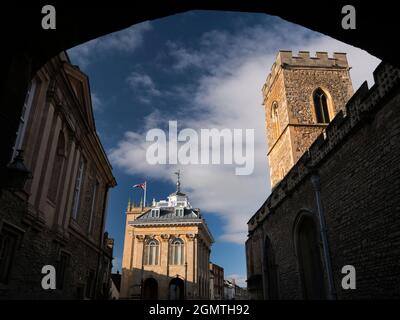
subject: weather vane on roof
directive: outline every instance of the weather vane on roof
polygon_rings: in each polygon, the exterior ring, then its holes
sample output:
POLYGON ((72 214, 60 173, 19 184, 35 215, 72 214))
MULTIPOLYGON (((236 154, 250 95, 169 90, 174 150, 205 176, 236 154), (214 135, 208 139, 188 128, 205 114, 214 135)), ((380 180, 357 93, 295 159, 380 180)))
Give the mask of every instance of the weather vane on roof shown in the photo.
POLYGON ((181 174, 180 170, 177 171, 173 173, 177 175, 177 184, 176 182, 177 189, 177 193, 181 192, 180 191, 180 174, 181 174))

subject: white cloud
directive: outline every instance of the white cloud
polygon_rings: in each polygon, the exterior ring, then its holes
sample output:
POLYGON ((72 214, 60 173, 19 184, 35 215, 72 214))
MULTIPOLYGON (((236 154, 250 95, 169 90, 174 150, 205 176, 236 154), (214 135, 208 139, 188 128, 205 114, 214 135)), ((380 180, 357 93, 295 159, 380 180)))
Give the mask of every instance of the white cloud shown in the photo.
MULTIPOLYGON (((223 222, 223 235, 214 235, 217 240, 244 244, 246 237, 248 220, 262 204, 270 192, 268 167, 266 156, 265 126, 261 90, 279 49, 291 50, 328 51, 347 52, 349 61, 353 68, 351 72, 355 89, 367 78, 371 84, 373 70, 379 61, 364 51, 283 21, 277 18, 275 25, 260 25, 242 29, 238 32, 233 33, 217 30, 204 33, 197 48, 187 47, 171 42, 167 43, 171 56, 177 60, 170 70, 191 72, 192 68, 203 70, 202 75, 195 80, 196 86, 191 91, 187 112, 179 115, 178 124, 197 130, 201 128, 251 128, 255 130, 255 172, 249 176, 235 176, 232 165, 193 165, 181 166, 183 173, 183 187, 189 194, 193 205, 205 211, 219 215, 223 222)), ((148 144, 145 141, 145 132, 127 132, 124 137, 109 154, 113 164, 132 174, 137 174, 171 181, 175 178, 172 173, 176 166, 152 166, 147 163, 145 157, 148 144)), ((176 114, 165 115, 160 111, 156 111, 145 120, 147 130, 153 126, 164 127, 168 120, 176 120, 176 114)))
POLYGON ((134 95, 142 102, 147 104, 151 102, 151 98, 156 97, 161 95, 161 93, 156 87, 152 79, 149 75, 139 72, 133 70, 126 80, 133 91, 134 95))
POLYGON ((203 60, 204 57, 194 52, 189 52, 186 48, 182 47, 175 43, 171 41, 167 41, 167 46, 170 52, 169 52, 171 56, 172 56, 176 59, 176 63, 173 67, 178 70, 183 70, 190 66, 194 66, 201 67, 203 60))
POLYGON ((103 102, 100 98, 97 93, 93 92, 91 94, 92 106, 94 111, 102 111, 103 106, 103 102))
POLYGON ((118 271, 121 273, 122 268, 122 264, 120 263, 122 263, 121 258, 117 257, 114 257, 114 258, 112 262, 112 272, 115 273, 118 271))
POLYGON ((230 281, 234 280, 235 284, 239 286, 239 287, 246 288, 247 286, 247 281, 246 283, 247 277, 242 275, 236 274, 231 274, 226 276, 225 275, 225 279, 230 281))
POLYGON ((109 34, 80 45, 68 50, 68 54, 69 54, 73 63, 77 64, 81 67, 85 68, 93 60, 100 55, 106 54, 111 51, 128 52, 132 52, 138 48, 143 42, 143 38, 145 33, 152 29, 152 26, 148 21, 132 26, 122 31, 109 34))

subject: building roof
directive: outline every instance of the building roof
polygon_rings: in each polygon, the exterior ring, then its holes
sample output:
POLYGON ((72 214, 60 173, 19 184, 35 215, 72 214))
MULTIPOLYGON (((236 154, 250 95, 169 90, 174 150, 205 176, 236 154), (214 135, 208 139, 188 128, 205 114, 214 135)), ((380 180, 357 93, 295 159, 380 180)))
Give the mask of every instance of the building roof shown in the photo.
POLYGON ((183 208, 184 212, 183 216, 176 216, 174 207, 167 207, 163 208, 160 208, 160 213, 158 217, 151 217, 151 208, 142 214, 135 220, 130 224, 141 224, 146 221, 150 222, 154 222, 161 221, 165 222, 165 220, 180 222, 178 221, 198 220, 202 220, 199 209, 193 209, 183 208))
POLYGON ((187 195, 186 194, 179 191, 175 191, 177 192, 172 193, 169 195, 170 197, 173 196, 182 196, 186 197, 187 195))
MULTIPOLYGON (((180 190, 180 171, 175 173, 177 176, 177 188, 175 192, 170 194, 167 200, 163 200, 156 202, 154 198, 151 207, 147 208, 137 217, 127 222, 128 225, 136 227, 144 227, 180 225, 198 225, 202 227, 209 238, 211 243, 215 241, 214 240, 205 220, 200 213, 200 209, 191 207, 187 195, 180 190), (157 214, 154 214, 153 210, 157 210, 157 214), (178 209, 180 214, 177 215, 178 209)), ((130 203, 128 203, 128 212, 130 209, 130 203)))

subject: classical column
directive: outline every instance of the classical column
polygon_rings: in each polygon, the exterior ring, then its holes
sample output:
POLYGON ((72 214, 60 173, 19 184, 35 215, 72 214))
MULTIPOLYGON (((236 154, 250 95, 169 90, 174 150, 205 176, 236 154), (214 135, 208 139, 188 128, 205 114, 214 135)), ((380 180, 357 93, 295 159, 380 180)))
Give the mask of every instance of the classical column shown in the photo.
POLYGON ((70 190, 70 186, 72 181, 71 176, 72 166, 74 161, 75 151, 75 144, 71 136, 69 136, 68 149, 68 153, 66 161, 64 163, 63 174, 59 185, 57 210, 56 211, 56 219, 55 223, 56 223, 58 227, 62 227, 64 218, 66 203, 70 190))
POLYGON ((186 234, 185 255, 185 294, 186 296, 188 289, 191 294, 191 298, 193 298, 195 285, 195 234, 186 234), (187 281, 191 281, 192 285, 188 287, 187 285, 187 281))
POLYGON ((170 251, 169 243, 170 235, 168 234, 161 234, 162 244, 163 245, 159 248, 163 250, 160 252, 161 260, 161 266, 164 264, 166 267, 166 275, 169 276, 169 249, 170 251))
POLYGON ((52 129, 50 135, 49 134, 50 139, 46 153, 46 157, 42 163, 43 168, 39 186, 38 187, 38 196, 36 200, 36 204, 40 211, 46 209, 45 203, 47 200, 47 195, 49 187, 55 157, 56 153, 59 134, 63 134, 60 131, 62 126, 62 122, 58 114, 54 119, 52 129))
MULTIPOLYGON (((138 246, 137 251, 138 253, 141 252, 140 265, 141 265, 140 278, 140 298, 143 299, 143 294, 144 274, 144 261, 145 245, 145 241, 146 237, 142 235, 136 235, 136 239, 138 239, 138 246)), ((136 280, 134 276, 134 281, 136 280)))
POLYGON ((194 255, 193 264, 193 279, 194 287, 193 294, 197 293, 197 297, 198 295, 198 286, 199 288, 198 279, 198 240, 198 236, 196 233, 196 235, 193 242, 193 251, 194 255))
POLYGON ((53 123, 54 109, 52 105, 46 102, 45 107, 47 111, 43 117, 42 122, 40 127, 42 134, 38 136, 38 141, 35 142, 38 146, 35 152, 36 154, 35 165, 31 168, 33 176, 33 178, 30 184, 30 196, 29 201, 35 208, 39 209, 39 188, 43 170, 47 169, 44 167, 45 160, 47 147, 51 129, 53 123))
POLYGON ((75 151, 74 156, 71 163, 70 180, 69 187, 66 191, 67 195, 66 199, 66 203, 64 207, 63 221, 62 223, 64 227, 64 229, 68 229, 71 214, 74 196, 76 178, 81 154, 79 149, 75 143, 74 142, 75 147, 75 151))

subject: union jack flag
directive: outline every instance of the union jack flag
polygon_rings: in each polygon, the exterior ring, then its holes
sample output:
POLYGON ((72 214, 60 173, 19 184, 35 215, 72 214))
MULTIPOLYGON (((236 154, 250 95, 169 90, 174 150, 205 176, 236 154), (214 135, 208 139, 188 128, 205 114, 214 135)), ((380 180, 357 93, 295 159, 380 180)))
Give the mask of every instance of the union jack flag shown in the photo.
POLYGON ((145 189, 146 182, 145 184, 145 181, 144 183, 136 184, 132 187, 134 188, 138 188, 145 189))

